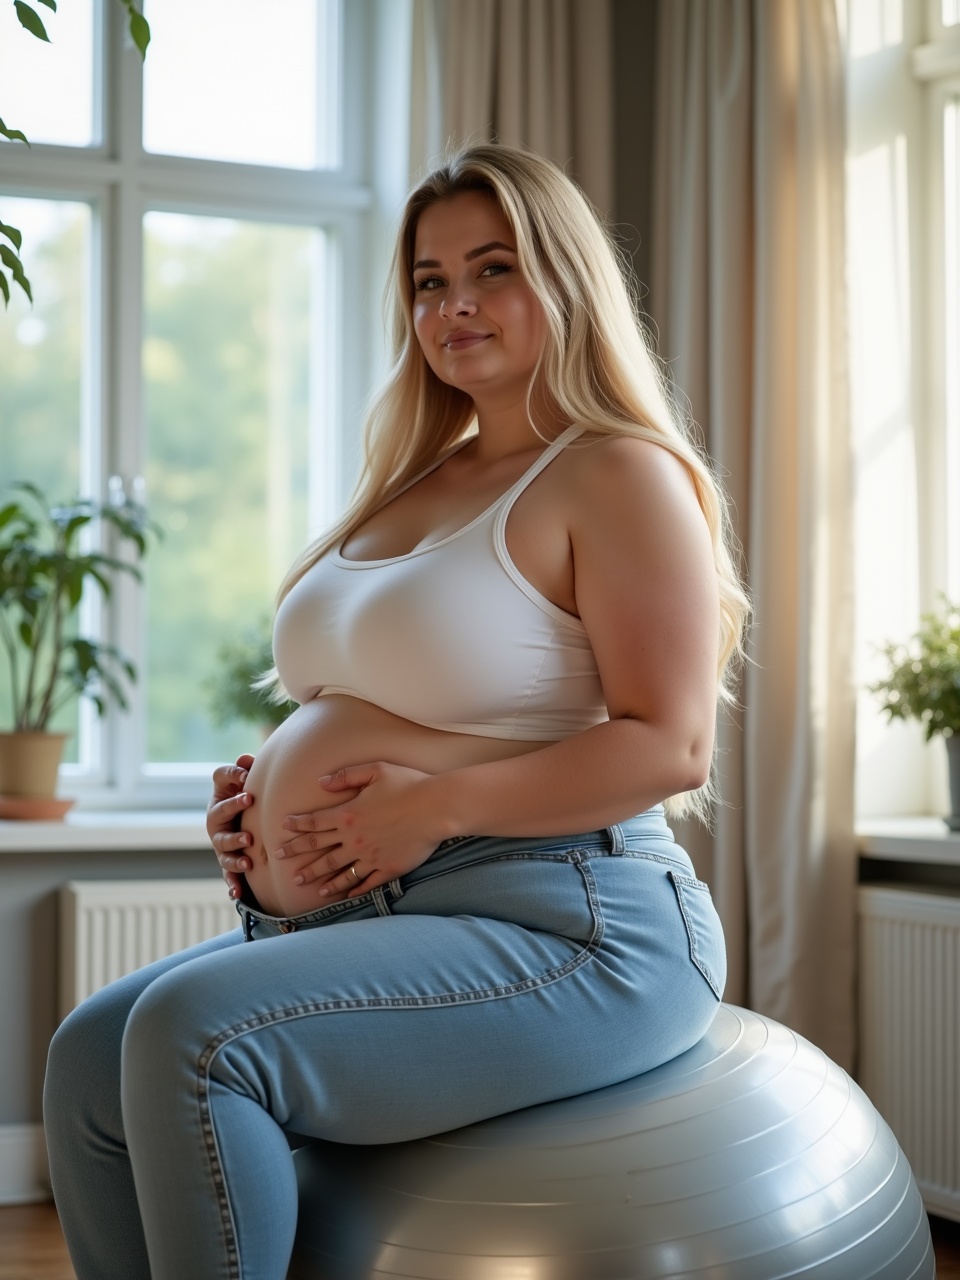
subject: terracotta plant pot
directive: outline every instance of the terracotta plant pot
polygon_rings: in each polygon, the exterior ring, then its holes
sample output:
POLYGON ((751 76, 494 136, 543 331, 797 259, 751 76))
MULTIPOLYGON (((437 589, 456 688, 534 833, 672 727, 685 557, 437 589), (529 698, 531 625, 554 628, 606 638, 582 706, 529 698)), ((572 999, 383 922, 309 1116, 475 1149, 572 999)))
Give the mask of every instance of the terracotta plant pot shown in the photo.
POLYGON ((52 798, 56 791, 59 766, 67 734, 24 731, 0 733, 0 796, 15 798, 52 798))

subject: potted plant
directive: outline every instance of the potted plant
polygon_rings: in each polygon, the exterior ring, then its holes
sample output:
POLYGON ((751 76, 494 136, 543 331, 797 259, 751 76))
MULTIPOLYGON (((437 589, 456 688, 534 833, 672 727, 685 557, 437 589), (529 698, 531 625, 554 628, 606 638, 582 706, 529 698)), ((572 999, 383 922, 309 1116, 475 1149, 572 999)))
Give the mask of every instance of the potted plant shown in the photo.
POLYGON ((211 719, 218 728, 235 721, 243 721, 258 725, 264 738, 284 721, 298 704, 286 699, 277 702, 265 688, 258 686, 264 674, 273 664, 271 632, 268 620, 263 619, 257 628, 249 628, 223 643, 217 651, 217 669, 205 682, 211 719))
POLYGON ((927 742, 936 734, 942 735, 947 747, 950 785, 951 812, 946 821, 951 830, 960 830, 960 606, 941 595, 941 611, 923 614, 919 631, 905 645, 890 643, 882 651, 888 663, 887 676, 870 686, 870 691, 881 696, 883 708, 891 719, 913 719, 922 723, 927 742))
POLYGON ((102 716, 110 699, 125 709, 124 681, 137 678, 133 664, 113 645, 80 635, 75 624, 83 590, 90 583, 109 597, 116 574, 125 573, 140 579, 138 565, 87 546, 82 531, 96 519, 108 523, 119 542, 132 544, 139 558, 146 552, 148 533, 157 531, 139 504, 101 505, 87 498, 62 505, 50 505, 39 487, 24 481, 12 486, 11 495, 0 507, 0 641, 6 660, 13 722, 11 731, 0 733, 0 797, 4 802, 2 816, 55 816, 52 803, 65 734, 49 732, 50 722, 67 702, 80 695, 91 699, 102 716))

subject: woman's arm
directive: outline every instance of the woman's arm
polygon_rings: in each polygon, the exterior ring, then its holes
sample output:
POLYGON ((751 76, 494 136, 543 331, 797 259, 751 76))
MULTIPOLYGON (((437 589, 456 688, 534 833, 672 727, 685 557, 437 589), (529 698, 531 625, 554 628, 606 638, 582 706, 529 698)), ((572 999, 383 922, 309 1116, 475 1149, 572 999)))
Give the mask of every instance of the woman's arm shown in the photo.
POLYGON ((708 778, 714 734, 720 625, 718 584, 709 532, 686 469, 668 451, 644 441, 618 439, 580 452, 567 529, 573 558, 577 607, 595 653, 611 720, 532 753, 430 776, 383 763, 342 771, 325 785, 333 789, 364 786, 360 796, 337 808, 286 820, 288 828, 302 833, 283 846, 285 851, 317 850, 316 874, 327 876, 334 867, 352 867, 324 887, 365 892, 422 862, 442 839, 455 835, 549 835, 596 828, 627 818, 676 793, 698 787, 708 778))

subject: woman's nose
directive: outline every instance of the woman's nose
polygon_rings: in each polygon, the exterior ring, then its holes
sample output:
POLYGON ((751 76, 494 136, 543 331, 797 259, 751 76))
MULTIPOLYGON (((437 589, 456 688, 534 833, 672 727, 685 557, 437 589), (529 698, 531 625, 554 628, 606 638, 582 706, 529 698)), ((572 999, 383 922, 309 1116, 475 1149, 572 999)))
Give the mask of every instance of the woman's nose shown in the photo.
POLYGON ((451 288, 444 295, 441 301, 440 310, 441 316, 448 319, 458 316, 466 316, 474 314, 477 310, 476 303, 466 290, 451 288))

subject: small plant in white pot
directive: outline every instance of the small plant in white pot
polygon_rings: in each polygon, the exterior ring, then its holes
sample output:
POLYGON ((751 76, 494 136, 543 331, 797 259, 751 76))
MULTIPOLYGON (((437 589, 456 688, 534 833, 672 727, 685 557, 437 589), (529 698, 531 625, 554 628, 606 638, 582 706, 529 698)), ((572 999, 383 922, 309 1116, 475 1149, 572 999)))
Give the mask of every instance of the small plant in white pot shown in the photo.
POLYGON ((57 772, 66 735, 48 729, 55 716, 72 698, 90 698, 102 716, 110 700, 126 708, 124 681, 136 680, 134 665, 114 645, 78 634, 76 626, 80 602, 86 584, 95 585, 107 598, 119 573, 141 578, 137 564, 86 546, 82 531, 96 519, 111 525, 116 541, 134 546, 138 558, 146 554, 148 533, 157 531, 139 504, 101 505, 87 498, 52 506, 37 486, 24 482, 12 486, 10 496, 0 503, 0 645, 5 656, 13 723, 9 732, 0 732, 0 799, 3 816, 53 816, 57 772))
POLYGON ((920 630, 905 644, 887 644, 882 651, 889 665, 886 676, 869 687, 872 692, 881 696, 883 708, 891 719, 914 719, 922 724, 927 742, 937 735, 942 735, 947 748, 950 784, 951 812, 946 821, 951 830, 960 831, 960 606, 941 595, 941 609, 922 616, 920 630))

